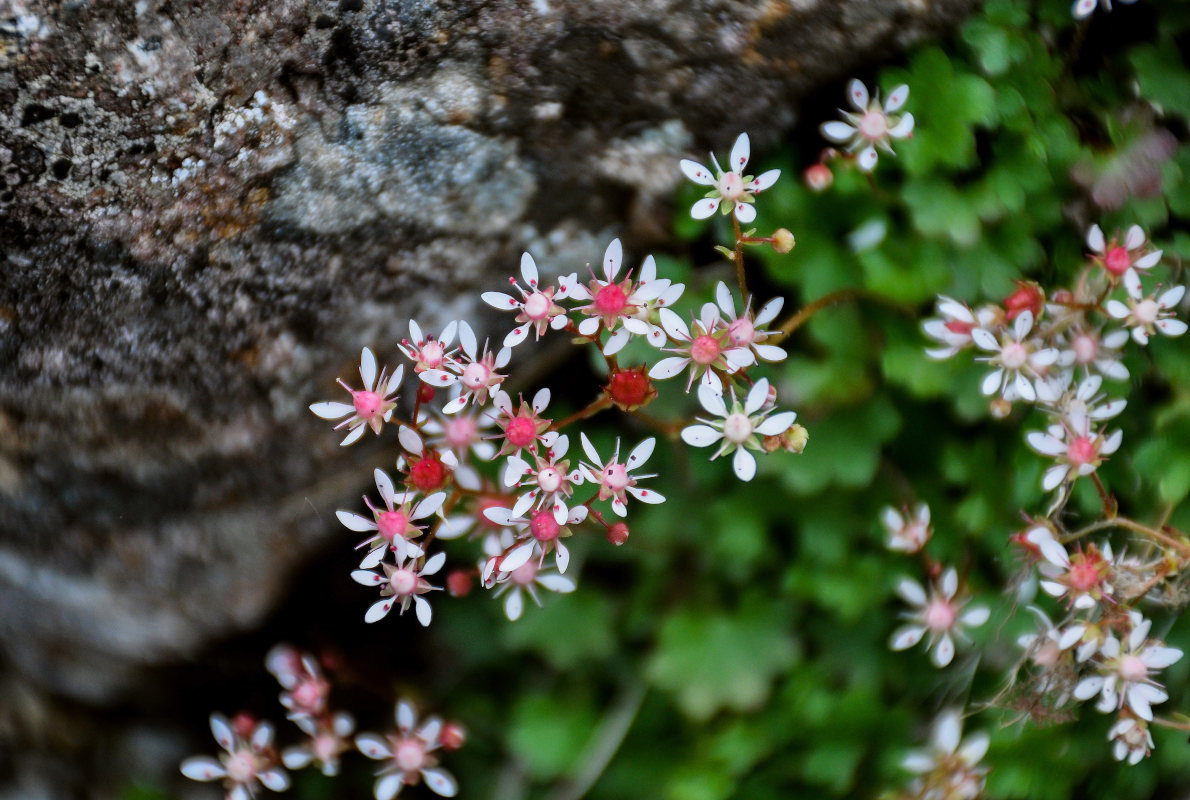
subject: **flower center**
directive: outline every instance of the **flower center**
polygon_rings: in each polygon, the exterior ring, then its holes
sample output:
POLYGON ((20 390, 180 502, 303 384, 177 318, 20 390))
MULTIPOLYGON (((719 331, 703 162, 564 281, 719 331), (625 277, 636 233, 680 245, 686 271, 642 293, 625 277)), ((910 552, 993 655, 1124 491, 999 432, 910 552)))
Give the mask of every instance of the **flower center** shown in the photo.
POLYGON ((472 390, 476 390, 487 385, 491 375, 491 371, 486 365, 481 362, 473 362, 465 367, 462 374, 462 380, 465 385, 472 390))
POLYGON ((292 694, 293 700, 298 706, 308 709, 315 709, 321 704, 322 698, 322 688, 316 680, 306 680, 299 685, 292 694))
POLYGON ((561 486, 562 482, 562 478, 558 470, 552 467, 547 467, 539 471, 538 476, 538 484, 544 493, 550 493, 557 492, 561 486))
POLYGON ((1097 563, 1084 556, 1076 556, 1072 561, 1068 575, 1068 580, 1071 587, 1079 592, 1086 593, 1095 588, 1100 583, 1100 573, 1097 563))
POLYGON ((420 742, 413 739, 404 739, 396 748, 394 754, 394 760, 399 769, 406 772, 414 772, 420 770, 425 761, 425 752, 424 747, 420 742))
POLYGON ((721 351, 720 343, 713 336, 705 334, 694 339, 691 349, 691 358, 697 363, 701 365, 708 365, 715 361, 721 351))
POLYGON ((1133 682, 1137 682, 1146 678, 1148 674, 1148 669, 1140 657, 1132 654, 1121 657, 1119 664, 1119 675, 1126 681, 1133 682))
POLYGON ((1071 464, 1077 467, 1094 462, 1097 457, 1097 448, 1093 440, 1084 436, 1078 436, 1071 440, 1068 446, 1067 457, 1071 464))
POLYGON ((251 780, 255 775, 255 760, 253 754, 247 750, 240 750, 230 756, 226 763, 226 768, 229 778, 236 783, 245 783, 251 780))
POLYGON ((536 292, 526 297, 524 303, 524 311, 526 316, 532 320, 540 320, 548 316, 552 304, 550 299, 540 292, 536 292))
POLYGON ((1018 370, 1025 365, 1028 359, 1028 352, 1024 345, 1018 342, 1011 342, 1002 348, 1000 360, 1004 367, 1010 370, 1018 370))
POLYGON ((406 569, 397 569, 392 574, 389 580, 391 589, 396 596, 400 597, 404 597, 412 594, 417 586, 417 576, 412 570, 406 569))
POLYGON ((963 335, 969 335, 975 326, 975 323, 958 320, 951 320, 946 322, 944 326, 952 333, 963 335))
POLYGON ((510 574, 511 581, 518 585, 524 586, 533 582, 536 576, 538 569, 537 564, 532 559, 519 567, 510 574))
POLYGON ((362 419, 369 420, 381 413, 383 405, 383 399, 378 393, 370 391, 359 391, 353 393, 353 401, 354 407, 357 413, 362 419))
POLYGON ((545 542, 555 540, 558 536, 561 527, 554 518, 551 510, 542 510, 533 514, 530 523, 530 530, 532 534, 538 541, 545 542))
POLYGON ((378 514, 377 521, 379 533, 385 540, 391 543, 394 539, 404 536, 407 529, 409 520, 403 512, 397 511, 385 511, 378 514))
POLYGON ((596 294, 594 300, 594 305, 597 311, 602 315, 610 317, 619 315, 624 310, 627 303, 627 299, 622 289, 614 284, 608 284, 600 289, 596 294))
POLYGON ((537 436, 537 427, 531 419, 523 417, 516 417, 509 422, 505 432, 506 440, 516 448, 526 447, 533 443, 537 436))
POLYGON ((1159 317, 1160 307, 1156 301, 1152 299, 1145 299, 1137 304, 1133 312, 1135 318, 1141 323, 1145 325, 1152 325, 1159 317))
POLYGON ((738 347, 751 345, 755 338, 755 328, 751 320, 745 317, 736 320, 729 325, 728 330, 728 337, 729 341, 732 345, 738 347))
POLYGON ((734 443, 740 444, 749 439, 753 432, 753 425, 749 417, 742 413, 737 413, 728 414, 725 420, 724 431, 725 438, 734 443))
POLYGON ((884 137, 888 129, 888 121, 886 116, 882 112, 869 110, 863 116, 858 127, 862 136, 870 141, 874 141, 884 137))
POLYGON ((444 349, 441 344, 435 340, 430 340, 420 347, 419 359, 423 367, 430 369, 435 369, 440 367, 444 358, 444 349))
POLYGON ((338 738, 331 734, 324 733, 315 737, 312 743, 312 749, 315 756, 321 763, 326 763, 334 759, 338 752, 338 746, 339 742, 338 738))
POLYGON ((1104 259, 1104 265, 1108 272, 1114 275, 1119 276, 1126 272, 1131 266, 1131 260, 1126 249, 1122 246, 1117 245, 1109 250, 1104 259))
POLYGON ((925 614, 925 623, 929 629, 935 632, 943 632, 948 631, 954 626, 957 616, 957 610, 949 601, 941 599, 935 599, 928 604, 925 614))
POLYGON ((455 417, 446 424, 444 431, 446 441, 452 448, 460 448, 465 447, 477 440, 478 428, 474 419, 467 417, 455 417))
POLYGON ((735 201, 744 194, 744 188, 743 183, 739 175, 733 171, 723 174, 719 179, 717 185, 717 190, 723 198, 731 201, 735 201))
POLYGON ((1083 333, 1076 336, 1072 341, 1071 346, 1075 356, 1076 363, 1083 365, 1089 364, 1095 359, 1098 349, 1098 342, 1095 336, 1083 333))
POLYGON ((601 483, 607 488, 614 493, 622 491, 630 484, 630 479, 625 464, 614 463, 604 470, 601 483))

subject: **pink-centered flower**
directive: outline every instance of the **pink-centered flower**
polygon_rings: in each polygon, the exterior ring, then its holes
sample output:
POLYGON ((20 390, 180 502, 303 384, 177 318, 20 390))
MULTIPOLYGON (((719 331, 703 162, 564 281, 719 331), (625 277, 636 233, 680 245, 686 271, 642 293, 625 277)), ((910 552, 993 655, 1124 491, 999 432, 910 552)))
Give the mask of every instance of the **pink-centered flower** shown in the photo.
POLYGON ((980 359, 989 362, 995 369, 985 377, 981 385, 982 394, 989 396, 1000 393, 1003 398, 1010 401, 1019 397, 1027 402, 1036 402, 1037 395, 1033 380, 1043 376, 1048 368, 1058 361, 1059 351, 1055 348, 1041 347, 1031 336, 1034 326, 1034 317, 1030 311, 1024 310, 1013 321, 1011 330, 1002 330, 999 337, 986 328, 975 328, 970 332, 977 347, 991 354, 980 359))
POLYGON ((1150 336, 1156 331, 1170 337, 1182 336, 1187 330, 1187 323, 1173 318, 1174 308, 1182 301, 1186 286, 1175 286, 1160 294, 1144 295, 1139 276, 1134 271, 1123 275, 1126 289, 1126 303, 1115 299, 1108 300, 1104 307, 1109 316, 1122 322, 1131 329, 1132 338, 1140 345, 1146 345, 1150 336))
POLYGON ((497 390, 493 395, 493 404, 499 413, 494 419, 494 423, 502 432, 502 442, 498 452, 492 457, 497 458, 508 454, 519 455, 522 450, 536 451, 539 444, 548 448, 558 439, 558 433, 549 431, 552 420, 543 418, 542 414, 550 402, 551 394, 549 388, 542 388, 533 397, 531 403, 527 403, 521 397, 518 408, 514 410, 511 398, 502 390, 497 390))
POLYGON ((956 570, 952 567, 946 569, 935 582, 928 594, 920 584, 909 578, 902 578, 895 587, 898 594, 913 610, 901 614, 910 622, 893 633, 889 645, 891 649, 897 651, 908 649, 928 635, 927 649, 931 650, 931 659, 938 668, 947 666, 953 659, 955 652, 955 639, 966 640, 965 628, 981 626, 990 618, 990 611, 986 606, 978 605, 963 611, 968 599, 958 597, 959 582, 956 570))
POLYGON ((1111 600, 1114 589, 1111 583, 1113 560, 1110 544, 1105 544, 1102 549, 1093 544, 1080 547, 1072 554, 1054 538, 1052 531, 1044 526, 1038 526, 1026 532, 1026 540, 1037 546, 1044 559, 1038 566, 1041 577, 1040 586, 1048 594, 1056 598, 1065 598, 1072 607, 1085 610, 1094 608, 1106 600, 1111 600))
POLYGON ((780 170, 769 170, 754 178, 743 173, 750 157, 750 141, 747 133, 741 133, 733 146, 728 170, 724 171, 711 153, 713 171, 700 163, 687 159, 681 159, 680 168, 687 178, 699 185, 713 187, 704 198, 695 203, 691 210, 691 216, 695 219, 706 219, 719 210, 724 214, 734 213, 736 220, 745 224, 754 221, 756 214, 753 204, 756 195, 771 187, 780 176, 780 170))
POLYGON ((484 292, 481 298, 489 305, 501 311, 518 311, 515 321, 519 324, 503 340, 504 347, 511 348, 524 341, 530 329, 534 330, 538 340, 549 327, 557 331, 569 324, 564 309, 555 299, 562 299, 565 293, 559 293, 557 287, 540 288, 539 274, 532 256, 526 252, 521 258, 521 274, 526 286, 519 285, 515 278, 509 278, 509 282, 522 296, 520 300, 502 292, 484 292))
POLYGON ((1145 233, 1139 225, 1130 226, 1122 243, 1117 236, 1106 242, 1102 229, 1096 224, 1091 227, 1086 238, 1086 243, 1093 253, 1092 260, 1100 265, 1108 274, 1113 282, 1129 274, 1139 278, 1138 271, 1145 274, 1160 261, 1162 254, 1161 250, 1147 251, 1145 233))
POLYGON ((391 377, 387 379, 384 370, 377 377, 377 362, 371 350, 365 346, 361 352, 361 360, 359 370, 364 388, 355 391, 339 378, 337 382, 352 395, 352 403, 324 402, 312 404, 309 408, 315 415, 328 420, 336 420, 346 417, 334 429, 349 428, 349 432, 342 442, 342 446, 350 445, 362 437, 365 428, 370 427, 376 434, 380 433, 384 423, 389 421, 396 404, 396 393, 403 379, 404 365, 399 365, 391 377))
POLYGON ((374 800, 392 800, 404 787, 423 782, 435 793, 444 797, 454 797, 458 790, 457 782, 451 774, 440 767, 435 753, 442 745, 443 724, 438 717, 430 717, 418 726, 417 712, 411 703, 399 699, 395 711, 397 730, 383 736, 371 733, 362 733, 356 737, 356 745, 360 752, 369 758, 386 762, 374 786, 374 800))
POLYGON ((925 334, 944 346, 939 348, 927 349, 926 354, 931 358, 940 360, 949 358, 964 349, 973 345, 972 331, 977 328, 989 328, 995 324, 997 317, 996 308, 988 306, 973 310, 965 304, 945 296, 939 296, 936 304, 937 318, 927 320, 921 324, 925 334))
POLYGON ((1129 371, 1122 361, 1121 348, 1128 342, 1129 334, 1127 330, 1119 329, 1108 331, 1091 329, 1084 326, 1078 326, 1069 330, 1064 337, 1066 343, 1061 352, 1059 364, 1064 367, 1080 367, 1089 375, 1093 371, 1111 380, 1122 381, 1129 379, 1129 371))
POLYGON ((371 534, 356 549, 368 548, 369 552, 360 565, 360 569, 373 569, 390 549, 399 558, 414 558, 423 554, 422 548, 411 540, 421 535, 425 527, 415 523, 438 512, 446 498, 446 492, 435 492, 415 504, 413 500, 418 494, 414 491, 397 492, 391 479, 384 471, 377 468, 374 472, 374 479, 383 503, 383 508, 377 508, 366 495, 364 500, 374 518, 368 519, 356 513, 340 509, 335 514, 343 525, 353 531, 371 534))
POLYGON ((928 541, 932 534, 930 509, 926 503, 918 503, 911 512, 907 506, 900 512, 890 506, 883 508, 880 513, 882 523, 888 535, 887 546, 890 550, 909 553, 919 552, 928 541))
POLYGON ((217 759, 203 756, 191 757, 182 762, 180 769, 183 775, 193 780, 202 781, 223 780, 228 800, 249 800, 254 797, 258 787, 262 785, 273 791, 283 791, 289 787, 289 776, 279 764, 273 745, 274 726, 266 722, 254 724, 250 731, 236 732, 226 718, 219 714, 211 714, 210 727, 216 741, 225 752, 217 759))
POLYGON ((459 412, 448 416, 435 409, 430 409, 428 414, 423 414, 419 420, 420 429, 426 436, 426 444, 433 448, 444 451, 448 451, 461 461, 467 457, 468 451, 481 461, 491 461, 496 457, 497 449, 489 440, 489 431, 495 424, 495 420, 488 414, 478 409, 465 413, 459 412))
MULTIPOLYGON (((492 596, 504 598, 503 609, 510 622, 519 619, 524 609, 524 594, 528 595, 538 607, 542 606, 538 588, 562 594, 571 593, 577 588, 573 579, 542 568, 531 559, 512 571, 493 570, 487 588, 496 588, 492 596)), ((491 534, 485 539, 484 549, 489 558, 498 557, 515 544, 511 531, 505 529, 499 534, 491 534)))
POLYGON ((312 763, 317 764, 324 775, 332 777, 339 773, 339 761, 341 754, 352 749, 351 736, 354 732, 355 724, 351 715, 345 712, 339 712, 328 718, 318 720, 308 717, 294 719, 295 724, 309 737, 306 742, 285 749, 282 754, 283 763, 289 769, 294 770, 304 768, 312 763))
POLYGON ((1096 709, 1104 713, 1111 713, 1127 707, 1140 719, 1153 721, 1151 706, 1168 700, 1168 695, 1152 676, 1156 672, 1180 660, 1183 654, 1181 650, 1163 645, 1159 640, 1147 638, 1152 622, 1144 618, 1139 612, 1131 611, 1129 615, 1132 625, 1130 633, 1123 642, 1110 634, 1102 645, 1096 664, 1100 673, 1085 678, 1075 687, 1074 696, 1083 701, 1099 695, 1096 709))
POLYGON ((1116 452, 1122 441, 1122 430, 1117 430, 1108 434, 1093 427, 1094 420, 1088 414, 1067 412, 1065 419, 1059 424, 1050 425, 1045 431, 1033 431, 1026 434, 1026 443, 1040 454, 1054 458, 1057 463, 1047 469, 1042 477, 1042 486, 1045 491, 1051 491, 1063 483, 1093 473, 1106 457, 1116 452))
POLYGON ((302 653, 288 644, 280 644, 271 649, 266 656, 266 669, 275 676, 283 689, 278 701, 287 709, 287 717, 295 722, 299 719, 321 715, 326 709, 330 686, 313 655, 302 653))
POLYGON ((649 377, 655 380, 663 380, 676 376, 689 366, 690 370, 686 391, 688 392, 696 379, 701 379, 700 386, 705 386, 715 391, 722 391, 722 383, 715 371, 731 374, 755 362, 752 353, 733 347, 728 344, 727 333, 723 328, 719 310, 714 303, 704 303, 698 318, 688 327, 676 313, 666 308, 660 309, 658 316, 669 338, 678 345, 664 350, 681 354, 661 359, 649 370, 649 377))
POLYGON ((447 365, 449 369, 426 369, 418 375, 423 381, 434 387, 461 386, 460 395, 443 406, 443 413, 452 414, 464 409, 471 400, 482 406, 487 402, 490 393, 504 381, 507 376, 495 372, 508 364, 511 358, 511 350, 507 345, 494 354, 489 351, 486 342, 482 355, 478 349, 475 334, 468 323, 460 320, 458 331, 461 346, 465 360, 455 361, 447 365))
POLYGON ((538 510, 549 509, 558 525, 564 525, 569 517, 568 501, 573 492, 573 487, 583 483, 583 475, 579 469, 569 470, 569 461, 563 459, 568 451, 569 436, 559 435, 544 453, 532 451, 533 465, 516 455, 508 457, 504 474, 504 486, 522 488, 533 487, 518 498, 510 512, 513 517, 520 517, 532 508, 538 510))
POLYGON ((1112 744, 1113 757, 1118 761, 1127 760, 1129 765, 1137 764, 1151 753, 1154 743, 1147 723, 1126 710, 1122 710, 1119 718, 1108 732, 1108 739, 1112 744))
POLYGON ((776 318, 783 306, 783 298, 778 297, 768 301, 754 316, 751 307, 751 298, 737 316, 733 295, 724 282, 720 281, 715 290, 716 301, 723 314, 721 324, 727 333, 726 342, 728 350, 734 352, 732 363, 741 363, 745 356, 767 362, 778 362, 784 360, 787 354, 781 347, 764 343, 773 333, 762 328, 776 318))
POLYGON ((902 767, 918 775, 912 787, 914 797, 932 800, 975 800, 982 795, 988 769, 980 764, 989 747, 989 736, 982 732, 962 738, 962 718, 958 709, 946 709, 934 722, 929 749, 912 751, 902 760, 902 767))
POLYGON ((450 346, 458 329, 458 321, 453 321, 449 323, 438 338, 425 334, 416 321, 411 319, 409 323, 410 339, 402 340, 398 347, 414 364, 414 372, 418 375, 428 369, 442 369, 449 363, 451 356, 450 346))
POLYGON ((870 98, 867 87, 861 81, 853 79, 848 85, 848 98, 856 111, 840 110, 847 122, 835 121, 823 123, 820 128, 822 135, 831 142, 843 146, 849 153, 858 154, 855 161, 863 172, 871 172, 878 162, 877 148, 895 155, 889 139, 902 139, 911 136, 914 126, 914 119, 912 113, 896 114, 904 105, 909 95, 909 88, 905 85, 896 86, 882 105, 878 93, 870 98))
POLYGON ((574 275, 560 282, 565 287, 568 298, 587 302, 575 309, 588 316, 578 324, 578 333, 590 337, 595 336, 601 328, 611 334, 603 345, 603 355, 613 355, 621 350, 633 334, 644 336, 656 347, 665 342, 665 331, 637 316, 652 303, 663 300, 671 282, 667 279, 655 279, 655 266, 651 269, 652 279, 634 282, 630 274, 622 280, 617 280, 622 263, 623 254, 620 239, 615 239, 608 245, 603 258, 603 281, 595 277, 587 286, 579 283, 574 275))
MULTIPOLYGON (((1073 16, 1077 19, 1083 19, 1091 15, 1100 5, 1106 11, 1112 11, 1112 0, 1075 0, 1072 9, 1073 16)), ((1131 4, 1136 2, 1136 0, 1116 0, 1120 3, 1131 4)))
POLYGON ((501 527, 508 527, 517 531, 515 543, 499 555, 488 559, 481 574, 481 579, 487 582, 495 570, 503 573, 513 571, 536 556, 539 567, 543 565, 545 557, 551 552, 555 552, 555 565, 560 573, 565 573, 569 563, 569 551, 562 540, 572 535, 569 526, 584 521, 589 509, 583 504, 569 509, 569 514, 564 523, 558 523, 552 509, 542 509, 523 515, 514 515, 510 508, 492 506, 484 509, 483 514, 490 521, 501 527))
POLYGON ((763 377, 752 386, 741 405, 732 388, 730 408, 720 393, 705 385, 700 385, 698 395, 702 407, 719 419, 696 418, 701 424, 685 427, 681 433, 681 439, 691 446, 704 447, 718 443, 718 447, 711 460, 733 451, 733 469, 739 480, 750 481, 756 473, 756 460, 750 451, 766 452, 760 437, 777 436, 785 432, 796 420, 796 412, 784 412, 769 416, 773 407, 766 408, 769 398, 769 383, 763 377))
POLYGON ((364 586, 380 586, 381 600, 373 604, 365 614, 365 622, 372 623, 384 618, 396 604, 400 606, 399 614, 403 614, 413 603, 416 607, 416 615, 421 625, 428 626, 433 618, 429 602, 422 595, 441 588, 430 585, 426 577, 437 573, 445 563, 446 555, 440 552, 428 559, 422 557, 407 559, 398 557, 395 564, 381 563, 382 574, 363 569, 352 571, 351 578, 364 586))
POLYGON ((592 460, 590 464, 580 462, 580 468, 587 480, 599 486, 598 500, 603 501, 610 499, 613 511, 620 517, 626 516, 627 494, 646 504, 658 504, 664 502, 664 496, 651 489, 642 489, 637 486, 637 481, 655 477, 657 474, 641 475, 631 475, 632 471, 643 466, 653 452, 656 440, 652 436, 635 446, 624 463, 619 462, 620 443, 618 438, 613 456, 607 462, 603 461, 585 433, 580 432, 580 440, 585 454, 592 460))

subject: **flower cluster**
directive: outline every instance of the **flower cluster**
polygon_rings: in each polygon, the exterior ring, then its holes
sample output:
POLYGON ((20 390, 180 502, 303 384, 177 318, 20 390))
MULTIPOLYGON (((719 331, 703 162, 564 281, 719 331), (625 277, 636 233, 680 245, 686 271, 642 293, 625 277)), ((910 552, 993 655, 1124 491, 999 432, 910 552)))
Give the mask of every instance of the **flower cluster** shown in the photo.
POLYGON ((290 785, 288 771, 316 765, 325 776, 338 775, 341 755, 357 750, 370 758, 392 760, 381 772, 374 791, 376 800, 391 800, 403 786, 423 781, 440 796, 452 797, 458 792, 454 777, 438 766, 433 750, 459 748, 465 739, 462 726, 433 717, 418 727, 413 706, 405 701, 397 701, 397 732, 383 737, 365 732, 354 737, 355 721, 349 713, 332 711, 328 701, 331 685, 315 657, 284 644, 274 647, 266 657, 266 666, 283 688, 280 698, 289 718, 305 737, 304 741, 278 752, 273 744, 274 727, 246 713, 229 720, 220 714, 212 714, 209 725, 218 745, 225 751, 218 759, 202 756, 190 757, 181 763, 182 774, 197 781, 222 780, 228 800, 251 800, 260 786, 282 792, 290 785))

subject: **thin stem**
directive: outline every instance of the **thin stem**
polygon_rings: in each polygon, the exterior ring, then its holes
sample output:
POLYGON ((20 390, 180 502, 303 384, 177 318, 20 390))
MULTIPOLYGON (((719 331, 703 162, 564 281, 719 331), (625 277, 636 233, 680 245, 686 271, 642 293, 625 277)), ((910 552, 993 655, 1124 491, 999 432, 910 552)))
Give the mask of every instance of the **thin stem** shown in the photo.
POLYGON ((773 342, 778 343, 790 335, 808 321, 818 312, 829 306, 861 298, 889 304, 889 299, 881 295, 862 288, 849 288, 835 291, 816 299, 802 308, 783 323, 779 329, 779 334, 773 335, 773 342))
POLYGON ((743 240, 741 228, 733 209, 732 216, 732 221, 735 238, 735 242, 733 258, 736 269, 737 279, 740 289, 743 302, 747 302, 748 294, 746 282, 744 261, 743 254, 743 240))
POLYGON ((1133 531, 1175 550, 1184 557, 1190 557, 1190 547, 1181 531, 1173 530, 1181 539, 1177 539, 1161 530, 1147 526, 1125 517, 1118 516, 1092 523, 1070 534, 1066 541, 1071 541, 1100 530, 1118 527, 1133 531))
POLYGON ((604 394, 595 400, 586 407, 575 412, 552 425, 551 429, 556 431, 562 429, 571 424, 580 420, 585 419, 609 407, 613 402, 610 396, 604 394))
POLYGON ((1118 504, 1114 498, 1106 490, 1102 483, 1098 473, 1092 473, 1091 476, 1101 501, 1103 505, 1104 513, 1107 518, 1114 518, 1118 511, 1118 504))
POLYGON ((643 681, 635 680, 621 690, 612 707, 601 721, 580 758, 579 766, 570 779, 549 795, 549 800, 580 800, 590 789, 603 773, 622 744, 638 713, 646 694, 646 686, 643 681))

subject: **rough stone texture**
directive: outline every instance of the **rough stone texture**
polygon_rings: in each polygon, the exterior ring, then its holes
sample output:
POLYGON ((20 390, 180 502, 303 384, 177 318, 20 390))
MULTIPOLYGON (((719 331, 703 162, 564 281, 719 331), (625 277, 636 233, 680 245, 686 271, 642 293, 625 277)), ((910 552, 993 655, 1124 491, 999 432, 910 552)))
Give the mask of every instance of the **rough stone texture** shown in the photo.
POLYGON ((749 129, 759 150, 794 125, 798 96, 858 65, 953 23, 975 0, 337 0, 0 0, 0 635, 0 649, 13 675, 56 693, 100 704, 121 697, 147 666, 192 655, 214 638, 254 625, 283 592, 293 569, 333 532, 325 512, 355 492, 368 445, 347 454, 304 406, 333 395, 332 380, 366 342, 390 357, 411 312, 432 327, 462 309, 449 304, 483 279, 509 274, 523 247, 554 268, 597 258, 612 229, 652 244, 663 238, 679 153, 729 144, 739 130, 749 129))

